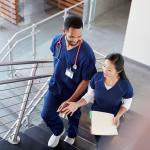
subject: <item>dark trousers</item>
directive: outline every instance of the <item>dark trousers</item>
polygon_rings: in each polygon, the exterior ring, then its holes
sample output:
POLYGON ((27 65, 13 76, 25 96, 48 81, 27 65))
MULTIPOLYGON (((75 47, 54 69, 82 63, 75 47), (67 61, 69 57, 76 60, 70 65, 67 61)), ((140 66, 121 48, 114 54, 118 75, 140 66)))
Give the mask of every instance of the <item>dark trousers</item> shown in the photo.
POLYGON ((100 140, 101 136, 97 135, 95 135, 96 145, 96 150, 100 150, 100 140))
MULTIPOLYGON (((57 96, 52 94, 51 91, 48 90, 48 92, 44 100, 44 104, 43 109, 41 115, 43 119, 46 124, 50 129, 53 133, 53 134, 57 136, 61 134, 63 132, 64 126, 64 125, 60 117, 59 118, 59 113, 57 111, 58 108, 63 101, 67 100, 66 97, 57 96)), ((76 137, 78 129, 79 119, 80 121, 81 112, 82 111, 78 110, 71 116, 72 117, 68 116, 68 128, 67 133, 70 138, 72 138, 76 137)))

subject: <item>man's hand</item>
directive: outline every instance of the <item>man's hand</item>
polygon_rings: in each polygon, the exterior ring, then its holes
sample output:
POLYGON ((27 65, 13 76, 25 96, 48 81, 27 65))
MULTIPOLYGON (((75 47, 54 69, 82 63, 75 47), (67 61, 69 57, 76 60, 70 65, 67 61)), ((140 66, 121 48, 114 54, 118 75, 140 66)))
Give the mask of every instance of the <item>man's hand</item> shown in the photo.
POLYGON ((62 110, 65 115, 69 115, 72 116, 73 114, 79 107, 77 103, 78 102, 67 102, 68 105, 64 108, 62 110))
POLYGON ((63 113, 63 109, 69 105, 67 101, 64 101, 59 107, 57 111, 58 112, 63 113))
POLYGON ((73 94, 72 96, 71 94, 71 97, 62 103, 59 107, 57 111, 58 112, 63 113, 63 109, 69 105, 68 102, 74 102, 78 100, 78 99, 81 95, 86 89, 88 86, 89 80, 82 80, 73 94))

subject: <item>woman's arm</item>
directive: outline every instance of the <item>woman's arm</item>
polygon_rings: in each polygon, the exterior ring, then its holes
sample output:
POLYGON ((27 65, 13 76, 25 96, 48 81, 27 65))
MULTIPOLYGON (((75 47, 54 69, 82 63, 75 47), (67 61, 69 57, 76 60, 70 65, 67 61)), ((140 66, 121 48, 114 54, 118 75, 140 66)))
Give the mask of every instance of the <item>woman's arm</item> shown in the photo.
POLYGON ((130 99, 125 99, 123 100, 123 104, 121 106, 118 112, 114 118, 113 120, 114 124, 118 127, 120 124, 120 119, 123 115, 123 114, 127 112, 131 106, 132 100, 132 98, 128 98, 130 99))

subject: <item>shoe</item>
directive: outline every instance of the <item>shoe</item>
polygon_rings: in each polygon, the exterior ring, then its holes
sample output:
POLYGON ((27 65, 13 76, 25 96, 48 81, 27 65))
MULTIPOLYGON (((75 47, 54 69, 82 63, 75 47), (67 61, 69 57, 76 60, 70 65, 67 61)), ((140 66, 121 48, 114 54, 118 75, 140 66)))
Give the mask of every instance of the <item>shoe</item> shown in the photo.
POLYGON ((66 142, 70 144, 71 145, 73 145, 75 141, 75 138, 71 138, 67 136, 66 136, 64 140, 66 142))
POLYGON ((65 128, 62 133, 60 135, 56 136, 53 134, 50 138, 48 142, 48 146, 52 148, 53 148, 57 146, 62 135, 64 134, 65 130, 65 128))

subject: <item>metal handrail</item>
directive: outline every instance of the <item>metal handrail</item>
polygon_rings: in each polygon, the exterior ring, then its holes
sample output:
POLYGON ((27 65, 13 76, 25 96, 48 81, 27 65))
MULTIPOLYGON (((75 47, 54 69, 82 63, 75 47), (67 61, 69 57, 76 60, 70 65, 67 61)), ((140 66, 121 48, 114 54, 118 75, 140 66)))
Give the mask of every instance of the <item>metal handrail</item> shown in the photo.
POLYGON ((0 54, 0 56, 11 43, 15 38, 16 37, 20 34, 30 29, 36 28, 37 26, 50 20, 66 12, 67 11, 68 11, 82 4, 83 3, 85 2, 83 1, 80 2, 74 5, 59 12, 45 19, 43 19, 43 20, 31 25, 31 26, 25 28, 15 33, 10 40, 9 39, 5 46, 1 49, 0 54))
MULTIPOLYGON (((28 81, 28 84, 24 94, 23 103, 22 101, 21 105, 22 103, 21 108, 18 112, 19 114, 18 118, 15 123, 5 135, 4 138, 5 136, 4 140, 6 137, 10 137, 9 142, 17 144, 19 142, 18 139, 18 133, 22 124, 25 120, 26 117, 30 115, 32 111, 33 111, 42 98, 40 95, 42 95, 46 93, 47 89, 45 90, 44 90, 47 85, 47 81, 46 81, 40 90, 35 92, 37 93, 31 101, 29 101, 29 94, 32 93, 31 90, 32 84, 33 86, 33 81, 34 79, 38 79, 52 76, 50 74, 40 75, 36 75, 37 64, 50 63, 54 62, 53 61, 37 60, 35 61, 30 61, 12 62, 0 64, 0 66, 18 65, 32 64, 33 65, 31 75, 28 77, 19 78, 15 79, 2 80, 0 81, 0 85, 11 83, 14 83, 24 81, 28 81), (9 135, 12 130, 13 130, 13 134, 9 135), (31 102, 28 104, 27 106, 27 102, 31 102), (27 115, 25 114, 28 113, 27 115), (40 97, 40 100, 39 99, 40 97)), ((4 134, 3 133, 0 133, 0 134, 4 134)), ((14 113, 16 113, 15 111, 14 113)))
MULTIPOLYGON (((28 100, 31 90, 33 83, 33 78, 32 80, 28 80, 28 82, 25 92, 26 93, 28 94, 25 94, 23 98, 23 102, 21 106, 21 110, 18 117, 19 118, 16 124, 16 126, 17 126, 19 127, 15 128, 14 132, 14 136, 12 138, 13 143, 15 141, 16 142, 17 141, 17 137, 20 129, 22 120, 24 116, 26 108, 28 101, 28 100)), ((38 65, 38 63, 36 64, 34 64, 33 67, 31 74, 31 76, 35 76, 38 65)))
MULTIPOLYGON (((48 74, 44 74, 42 75, 38 75, 26 77, 14 79, 2 80, 0 80, 0 85, 5 84, 11 83, 24 81, 36 79, 41 78, 49 77, 52 75, 48 74)), ((38 64, 49 63, 53 63, 53 61, 45 60, 47 61, 43 60, 38 60, 34 61, 20 61, 12 62, 4 63, 0 63, 0 66, 4 66, 17 65, 33 64, 38 64)))
POLYGON ((24 81, 30 80, 44 78, 52 76, 50 75, 44 74, 46 75, 39 75, 31 77, 27 77, 15 79, 4 80, 0 81, 0 85, 11 83, 14 83, 24 81))
POLYGON ((0 66, 4 66, 15 65, 21 65, 30 64, 43 63, 51 63, 54 61, 46 60, 35 60, 33 61, 22 61, 8 62, 0 63, 0 66))
MULTIPOLYGON (((25 117, 23 118, 21 124, 23 124, 26 120, 28 116, 32 113, 35 108, 44 96, 46 94, 47 90, 42 93, 42 96, 39 97, 39 95, 40 95, 42 90, 46 87, 47 83, 46 82, 35 96, 29 105, 28 105, 25 113, 27 114, 23 116, 25 117), (34 107, 31 107, 31 106, 36 99, 37 99, 37 100, 34 105, 34 107), (30 108, 31 108, 31 110, 27 110, 30 108)), ((14 134, 13 132, 11 135, 9 135, 12 131, 15 126, 16 128, 17 121, 17 119, 15 122, 7 132, 4 136, 3 139, 7 139, 8 137, 11 138, 15 135, 14 134)), ((11 141, 9 139, 10 144, 12 142, 12 138, 11 141)))
MULTIPOLYGON (((21 88, 25 87, 25 85, 23 86, 16 86, 12 88, 6 88, 0 89, 0 93, 2 91, 7 91, 8 90, 21 88)), ((34 86, 35 85, 41 84, 46 82, 34 82, 34 86)))

